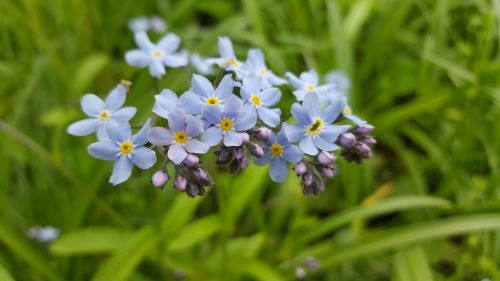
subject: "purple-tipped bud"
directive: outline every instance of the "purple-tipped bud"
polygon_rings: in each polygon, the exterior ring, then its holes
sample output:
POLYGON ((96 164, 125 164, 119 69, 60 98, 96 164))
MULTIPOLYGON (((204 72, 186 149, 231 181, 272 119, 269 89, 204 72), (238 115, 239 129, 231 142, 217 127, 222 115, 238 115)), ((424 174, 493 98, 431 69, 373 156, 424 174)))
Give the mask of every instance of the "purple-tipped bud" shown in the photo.
POLYGON ((242 132, 244 133, 240 133, 240 134, 242 138, 242 144, 245 145, 249 143, 250 139, 250 137, 248 133, 242 132))
POLYGON ((216 159, 216 164, 221 165, 225 165, 229 163, 232 159, 232 150, 225 148, 221 150, 220 151, 219 156, 217 160, 216 159))
POLYGON ((206 181, 208 179, 208 175, 205 171, 205 170, 201 168, 197 168, 197 169, 193 171, 193 175, 200 181, 206 181))
POLYGON ((301 162, 297 163, 294 167, 294 169, 297 175, 303 175, 308 171, 307 166, 304 162, 301 162))
POLYGON ((325 190, 325 186, 323 182, 321 181, 317 181, 314 190, 315 188, 315 190, 314 194, 318 194, 324 191, 325 190))
POLYGON ((371 156, 371 152, 370 147, 363 143, 358 143, 355 148, 358 153, 362 156, 366 158, 369 158, 371 156))
POLYGON ((245 157, 241 159, 240 162, 240 166, 241 170, 243 170, 247 168, 249 164, 248 158, 246 157, 245 157))
POLYGON ((264 155, 264 151, 262 147, 259 145, 255 143, 249 143, 247 146, 249 150, 252 155, 258 158, 262 157, 264 155))
POLYGON ((341 135, 340 135, 338 140, 341 146, 342 146, 346 148, 352 147, 356 142, 356 137, 351 133, 345 133, 341 135))
POLYGON ((309 268, 313 271, 314 271, 318 270, 319 266, 319 264, 318 260, 313 257, 307 257, 307 258, 306 262, 309 268))
POLYGON ((198 166, 199 164, 199 157, 193 154, 188 154, 184 161, 184 164, 188 167, 193 168, 198 166))
POLYGON ((240 160, 245 156, 244 150, 243 147, 240 146, 235 148, 233 154, 234 152, 234 155, 235 159, 240 160))
POLYGON ((311 186, 313 184, 313 180, 314 180, 312 175, 310 174, 305 174, 303 177, 303 184, 306 186, 311 186))
POLYGON ((323 166, 319 168, 319 171, 322 177, 329 179, 334 177, 335 175, 335 173, 333 169, 332 168, 323 166))
POLYGON ((255 136, 258 140, 266 142, 268 141, 272 134, 272 132, 269 128, 265 127, 261 127, 259 130, 259 131, 255 136))
POLYGON ((187 179, 180 175, 176 175, 175 183, 175 187, 182 191, 185 191, 186 189, 187 183, 187 179))
POLYGON ((324 151, 322 151, 318 154, 317 159, 317 161, 322 165, 327 166, 333 163, 336 159, 336 158, 332 153, 324 151))
POLYGON ((155 172, 152 177, 152 184, 157 188, 158 188, 162 189, 167 182, 169 181, 169 176, 166 172, 165 170, 159 170, 155 172))
POLYGON ((371 133, 373 130, 374 128, 375 127, 369 124, 367 124, 361 127, 359 127, 355 130, 358 130, 356 131, 363 135, 367 135, 371 133))
POLYGON ((373 145, 377 143, 376 139, 371 137, 367 137, 369 138, 366 138, 362 141, 368 145, 373 145))

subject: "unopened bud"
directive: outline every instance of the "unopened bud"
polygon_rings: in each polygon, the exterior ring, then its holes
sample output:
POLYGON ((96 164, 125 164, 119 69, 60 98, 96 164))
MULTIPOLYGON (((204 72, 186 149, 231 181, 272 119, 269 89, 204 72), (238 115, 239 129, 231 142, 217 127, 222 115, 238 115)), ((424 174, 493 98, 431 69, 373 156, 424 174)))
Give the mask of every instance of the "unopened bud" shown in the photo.
POLYGON ((259 145, 255 143, 249 143, 247 146, 249 150, 252 155, 258 158, 262 157, 264 155, 264 151, 262 147, 259 145))
POLYGON ((369 138, 366 138, 362 141, 368 145, 373 145, 377 143, 376 139, 371 137, 367 137, 369 138))
POLYGON ((305 174, 303 177, 303 184, 306 186, 311 186, 313 183, 313 176, 310 174, 305 174))
POLYGON ((175 187, 182 191, 185 191, 186 189, 187 183, 187 179, 180 175, 176 175, 175 183, 175 187))
POLYGON ((358 143, 355 148, 359 153, 362 156, 366 158, 369 158, 371 156, 371 152, 370 147, 363 143, 358 143))
POLYGON ((242 132, 244 133, 240 133, 240 134, 242 138, 242 144, 245 145, 249 143, 250 139, 250 137, 248 133, 242 132))
POLYGON ((355 130, 358 130, 356 131, 363 135, 367 135, 371 133, 373 130, 374 128, 375 127, 369 124, 365 124, 364 126, 359 127, 355 130))
POLYGON ((306 262, 309 268, 313 271, 314 271, 318 270, 319 266, 319 264, 318 260, 313 257, 310 256, 309 258, 308 256, 306 262))
POLYGON ((155 172, 152 177, 152 184, 157 188, 158 188, 162 189, 164 186, 169 180, 169 176, 166 172, 165 170, 159 170, 155 172))
POLYGON ((184 161, 184 164, 188 167, 193 168, 198 166, 199 164, 199 157, 193 154, 188 154, 184 161))
POLYGON ((340 145, 346 148, 352 147, 356 142, 356 137, 351 133, 345 133, 341 135, 340 135, 338 140, 339 140, 340 145))
POLYGON ((206 181, 208 179, 208 175, 203 168, 199 168, 194 171, 193 170, 193 175, 200 181, 206 181))
POLYGON ((297 175, 303 175, 307 172, 308 168, 307 170, 307 166, 304 162, 301 162, 297 163, 294 167, 294 169, 297 175))
POLYGON ((243 170, 247 168, 248 168, 249 162, 247 157, 245 157, 241 159, 240 162, 240 166, 241 170, 243 170))
POLYGON ((243 147, 240 146, 235 148, 233 154, 234 152, 234 155, 235 159, 240 160, 245 156, 244 150, 243 147))
POLYGON ((336 158, 332 153, 324 151, 322 151, 318 154, 317 159, 317 161, 322 165, 327 166, 333 163, 336 159, 336 158))
POLYGON ((322 177, 329 179, 334 177, 335 175, 334 170, 332 168, 323 166, 323 167, 320 168, 319 171, 322 177))
POLYGON ((232 151, 229 149, 225 148, 221 150, 218 159, 216 160, 216 164, 221 165, 225 165, 229 163, 232 159, 232 151))
POLYGON ((272 134, 272 132, 269 128, 265 127, 261 127, 259 130, 259 131, 255 136, 258 140, 266 142, 268 141, 272 134))

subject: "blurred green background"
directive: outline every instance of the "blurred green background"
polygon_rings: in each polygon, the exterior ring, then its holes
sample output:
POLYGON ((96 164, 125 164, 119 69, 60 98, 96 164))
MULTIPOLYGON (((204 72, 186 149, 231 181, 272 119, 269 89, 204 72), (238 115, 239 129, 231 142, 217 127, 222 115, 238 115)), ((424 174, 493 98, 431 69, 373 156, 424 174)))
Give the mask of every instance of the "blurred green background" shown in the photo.
MULTIPOLYGON (((500 0, 245 0, 241 1, 205 0, 159 1, 89 0, 0 0, 0 233, 0 280, 295 280, 302 270, 307 280, 500 280, 500 0), (147 71, 127 66, 123 58, 125 51, 135 47, 127 22, 134 16, 157 14, 166 20, 169 30, 181 36, 183 48, 215 56, 217 36, 230 36, 241 59, 252 46, 264 49, 268 65, 279 74, 315 68, 321 73, 338 68, 352 76, 351 103, 356 113, 374 124, 377 143, 373 159, 359 166, 339 160, 340 174, 319 197, 304 197, 294 174, 282 186, 270 182, 266 169, 253 167, 236 177, 210 166, 217 185, 203 198, 190 199, 170 187, 159 191, 149 184, 152 171, 135 171, 130 180, 116 188, 107 183, 113 164, 92 158, 85 150, 95 137, 78 138, 65 134, 67 124, 83 117, 78 105, 81 95, 90 91, 103 97, 121 78, 134 82, 126 103, 140 108, 133 122, 145 121, 153 104, 154 84, 147 71), (39 243, 26 237, 27 230, 34 225, 51 225, 60 229, 61 237, 52 243, 39 243), (312 257, 320 263, 316 271, 306 263, 312 257)), ((170 70, 160 84, 181 93, 188 88, 193 69, 189 68, 170 70)), ((293 100, 290 90, 284 90, 284 110, 293 100)))

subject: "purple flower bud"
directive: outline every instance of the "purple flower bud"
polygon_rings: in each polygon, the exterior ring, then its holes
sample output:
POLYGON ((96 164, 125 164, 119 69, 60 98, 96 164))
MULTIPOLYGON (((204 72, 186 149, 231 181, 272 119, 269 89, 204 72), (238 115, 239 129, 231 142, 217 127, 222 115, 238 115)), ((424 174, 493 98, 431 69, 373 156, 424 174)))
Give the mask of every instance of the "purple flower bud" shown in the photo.
POLYGON ((369 145, 373 145, 377 143, 376 139, 372 137, 367 137, 369 138, 366 138, 362 141, 366 144, 369 145))
POLYGON ((319 266, 319 264, 318 260, 313 257, 307 257, 307 258, 306 262, 309 268, 313 271, 314 271, 318 270, 319 266))
POLYGON ((152 177, 152 184, 157 188, 158 188, 162 189, 167 182, 169 181, 169 176, 166 172, 165 170, 159 170, 155 172, 152 177))
POLYGON ((250 139, 250 137, 248 133, 242 132, 244 133, 240 133, 240 134, 242 138, 242 144, 245 145, 249 143, 250 139))
POLYGON ((247 147, 252 155, 258 158, 262 157, 264 155, 264 151, 262 147, 259 145, 255 143, 249 143, 247 146, 247 147))
POLYGON ((201 168, 197 168, 197 169, 193 171, 193 175, 200 181, 206 181, 208 179, 208 175, 205 171, 205 170, 201 168))
POLYGON ((297 175, 303 175, 307 172, 308 168, 307 170, 307 166, 304 162, 301 162, 297 163, 294 167, 294 169, 297 175))
POLYGON ((367 135, 371 133, 373 130, 374 128, 375 127, 369 124, 367 124, 361 127, 359 127, 355 130, 358 130, 356 131, 363 135, 367 135))
POLYGON ((191 183, 187 186, 186 193, 187 195, 192 198, 197 196, 202 194, 199 194, 199 190, 196 184, 191 183))
POLYGON ((243 170, 247 168, 249 164, 248 158, 246 157, 245 157, 241 159, 240 162, 240 166, 241 170, 243 170))
POLYGON ((234 152, 234 155, 235 159, 240 160, 245 156, 244 150, 243 147, 240 146, 235 148, 233 154, 234 152))
POLYGON ((175 183, 174 183, 177 188, 182 191, 185 191, 186 189, 187 183, 187 179, 182 176, 178 174, 176 176, 175 183))
POLYGON ((319 171, 322 177, 329 179, 334 177, 335 175, 334 170, 332 168, 323 166, 319 168, 319 171))
POLYGON ((312 175, 310 174, 305 174, 303 177, 303 184, 306 186, 311 186, 313 184, 313 180, 314 180, 312 175))
POLYGON ((363 143, 360 143, 355 146, 356 151, 362 156, 366 158, 369 158, 371 156, 371 152, 370 147, 363 143))
POLYGON ((232 150, 226 148, 222 148, 224 149, 220 150, 219 156, 217 160, 216 159, 216 164, 221 165, 225 165, 229 163, 232 159, 232 150))
POLYGON ((198 166, 199 164, 199 157, 193 154, 188 154, 184 161, 184 164, 188 167, 193 168, 198 166))
POLYGON ((356 137, 351 133, 345 133, 341 135, 340 135, 338 140, 341 146, 342 146, 346 148, 352 147, 356 142, 356 137))
POLYGON ((272 134, 272 132, 269 128, 265 127, 261 127, 259 130, 259 131, 255 136, 258 140, 266 142, 268 141, 272 134))
POLYGON ((317 181, 315 185, 315 191, 314 193, 315 195, 320 193, 324 191, 325 190, 325 186, 323 182, 321 181, 317 181))
POLYGON ((317 161, 322 165, 327 166, 333 163, 336 159, 336 158, 332 153, 324 151, 322 151, 318 154, 317 159, 317 161))

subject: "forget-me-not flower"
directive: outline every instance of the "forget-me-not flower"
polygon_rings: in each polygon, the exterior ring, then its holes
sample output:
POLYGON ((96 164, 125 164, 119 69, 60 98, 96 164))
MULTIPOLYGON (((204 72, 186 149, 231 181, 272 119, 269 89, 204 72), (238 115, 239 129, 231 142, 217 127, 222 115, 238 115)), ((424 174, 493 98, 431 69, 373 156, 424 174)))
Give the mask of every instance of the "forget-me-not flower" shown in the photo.
POLYGON ((192 80, 192 85, 189 91, 185 92, 179 99, 179 107, 190 114, 197 114, 201 113, 204 107, 216 107, 224 105, 230 97, 234 96, 233 94, 234 82, 232 79, 230 74, 225 75, 215 90, 211 82, 206 78, 200 75, 194 74, 192 80))
POLYGON ((265 88, 273 86, 283 85, 288 82, 286 80, 276 75, 270 70, 266 67, 264 56, 260 49, 251 49, 248 53, 247 59, 244 65, 244 68, 248 73, 245 74, 254 74, 262 79, 262 87, 265 88))
POLYGON ((267 125, 271 127, 276 127, 280 122, 280 116, 281 112, 280 109, 272 109, 268 107, 276 105, 279 101, 281 97, 281 93, 278 89, 273 87, 262 90, 261 83, 262 79, 252 74, 244 78, 240 93, 241 96, 244 100, 244 111, 251 114, 257 115, 259 119, 263 121, 267 125))
POLYGON ((165 66, 173 68, 187 65, 188 61, 188 56, 187 52, 182 52, 174 53, 180 47, 180 38, 173 33, 165 35, 157 44, 152 43, 145 32, 137 32, 134 37, 139 49, 129 51, 125 54, 125 58, 128 64, 138 67, 149 67, 150 74, 158 79, 166 73, 165 66))
POLYGON ((169 129, 159 127, 155 127, 151 129, 148 135, 148 139, 152 144, 160 146, 169 146, 167 156, 171 160, 177 165, 183 162, 186 158, 188 152, 197 154, 206 153, 210 149, 208 145, 194 138, 203 133, 203 127, 200 119, 191 115, 187 115, 182 111, 178 109, 174 109, 167 116, 169 129))
POLYGON ((219 57, 215 58, 207 59, 207 63, 211 64, 215 64, 219 65, 219 67, 230 71, 234 71, 236 73, 237 77, 241 79, 245 74, 246 72, 243 67, 243 64, 236 58, 231 40, 227 37, 219 37, 218 41, 219 57))
POLYGON ((135 165, 142 169, 148 169, 153 166, 156 161, 156 153, 152 150, 144 146, 147 142, 147 133, 151 128, 149 118, 142 128, 134 135, 132 135, 130 126, 128 122, 116 123, 110 123, 108 127, 108 133, 111 141, 103 141, 91 144, 88 148, 88 152, 93 156, 99 159, 106 160, 115 160, 112 174, 109 181, 114 185, 119 184, 127 180, 130 176, 132 171, 133 165, 135 165))
POLYGON ((296 145, 290 144, 286 137, 283 128, 276 137, 273 132, 264 148, 264 155, 260 158, 253 158, 256 165, 262 166, 270 162, 269 174, 272 180, 279 183, 283 182, 286 178, 287 174, 287 162, 295 164, 302 160, 304 156, 302 152, 296 145))
POLYGON ((166 119, 168 118, 168 114, 175 108, 176 108, 178 102, 178 98, 177 96, 172 90, 168 89, 163 89, 160 94, 155 95, 155 103, 152 111, 158 115, 166 119))
POLYGON ((191 55, 191 64, 197 72, 203 75, 211 75, 215 74, 215 70, 213 66, 207 62, 207 59, 196 53, 192 54, 191 55))
POLYGON ((343 103, 334 103, 322 109, 317 95, 307 95, 304 99, 302 105, 295 103, 292 107, 291 112, 298 124, 284 124, 284 129, 286 136, 290 142, 295 142, 299 141, 299 148, 306 154, 314 156, 318 154, 319 150, 328 151, 332 151, 339 148, 335 143, 339 135, 347 131, 350 126, 346 125, 341 126, 331 125, 338 117, 341 113, 343 108, 343 103))
POLYGON ((347 97, 344 97, 340 100, 332 100, 332 104, 342 104, 343 106, 342 113, 345 118, 352 121, 353 122, 360 127, 362 127, 368 123, 357 116, 352 114, 352 110, 347 101, 347 97))
POLYGON ((327 103, 329 99, 328 98, 328 92, 331 90, 332 86, 331 84, 327 84, 319 86, 319 78, 317 73, 314 69, 306 72, 301 73, 299 77, 287 71, 286 75, 289 79, 291 84, 295 89, 294 94, 298 101, 303 101, 306 95, 313 93, 316 93, 319 97, 321 103, 327 103))
POLYGON ((127 87, 123 84, 127 83, 125 82, 119 84, 112 90, 110 92, 104 101, 94 94, 87 94, 82 97, 81 103, 81 107, 83 111, 89 118, 72 123, 67 129, 67 132, 72 135, 79 136, 83 136, 88 135, 97 131, 98 139, 101 140, 105 140, 109 139, 106 129, 109 123, 116 123, 127 122, 136 114, 136 107, 125 107, 121 108, 125 102, 127 87))
POLYGON ((256 115, 252 114, 249 114, 242 110, 242 103, 237 97, 233 97, 225 103, 223 109, 220 107, 205 107, 203 111, 203 116, 211 127, 207 128, 202 136, 202 141, 211 146, 218 145, 223 139, 223 144, 228 147, 242 145, 242 137, 240 133, 250 129, 256 125, 256 115))

